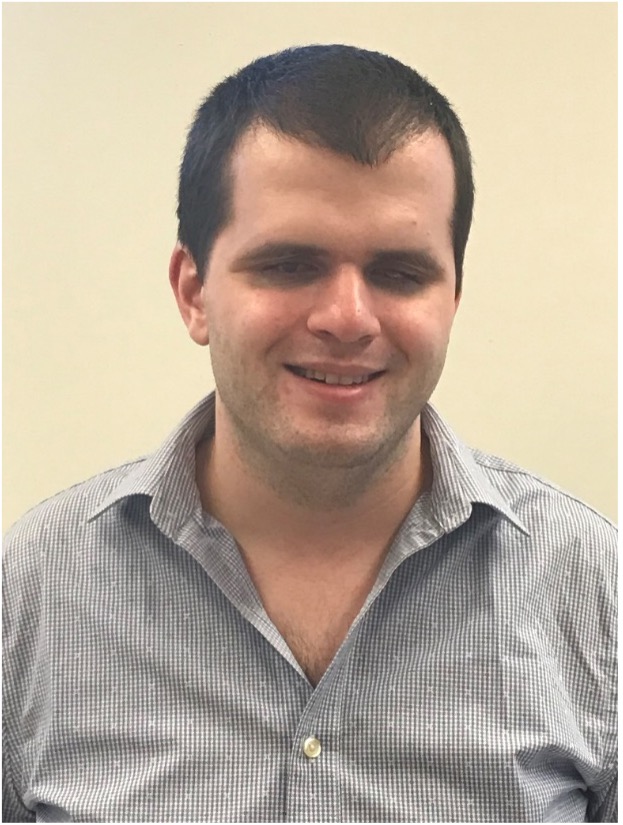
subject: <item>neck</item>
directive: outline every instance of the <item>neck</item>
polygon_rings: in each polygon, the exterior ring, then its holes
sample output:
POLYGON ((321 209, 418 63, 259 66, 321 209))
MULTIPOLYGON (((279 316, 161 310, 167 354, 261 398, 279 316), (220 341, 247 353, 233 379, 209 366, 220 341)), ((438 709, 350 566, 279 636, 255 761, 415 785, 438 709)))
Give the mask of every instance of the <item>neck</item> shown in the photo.
POLYGON ((214 440, 200 444, 197 453, 197 481, 204 509, 220 521, 244 547, 250 542, 275 546, 306 548, 315 553, 324 550, 330 555, 337 548, 355 547, 364 543, 386 548, 420 493, 430 486, 430 461, 427 438, 422 438, 419 417, 401 444, 373 465, 368 462, 362 467, 325 467, 294 462, 269 462, 234 435, 217 405, 214 440))

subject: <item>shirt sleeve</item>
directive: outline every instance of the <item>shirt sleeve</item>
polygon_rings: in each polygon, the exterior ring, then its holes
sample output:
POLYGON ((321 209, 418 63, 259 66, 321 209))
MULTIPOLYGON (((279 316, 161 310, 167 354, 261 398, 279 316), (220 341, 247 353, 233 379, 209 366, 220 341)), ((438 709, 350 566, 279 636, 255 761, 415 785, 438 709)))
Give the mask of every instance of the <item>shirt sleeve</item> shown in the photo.
MULTIPOLYGON (((24 804, 22 781, 24 774, 24 742, 37 735, 37 701, 32 696, 40 650, 40 625, 41 595, 40 572, 36 554, 29 549, 38 543, 29 541, 25 531, 15 528, 7 535, 3 549, 3 601, 2 622, 3 626, 2 707, 3 822, 36 822, 36 813, 24 804)), ((44 696, 46 691, 34 690, 34 696, 44 696)))

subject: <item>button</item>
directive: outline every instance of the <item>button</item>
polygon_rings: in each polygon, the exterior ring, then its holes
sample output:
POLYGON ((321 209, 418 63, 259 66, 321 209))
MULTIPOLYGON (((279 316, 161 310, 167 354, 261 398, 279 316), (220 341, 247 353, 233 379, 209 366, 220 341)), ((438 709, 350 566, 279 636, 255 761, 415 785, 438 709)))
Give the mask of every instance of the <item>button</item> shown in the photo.
POLYGON ((317 758, 321 752, 321 745, 318 739, 314 737, 308 737, 303 744, 303 750, 306 756, 311 759, 317 758))

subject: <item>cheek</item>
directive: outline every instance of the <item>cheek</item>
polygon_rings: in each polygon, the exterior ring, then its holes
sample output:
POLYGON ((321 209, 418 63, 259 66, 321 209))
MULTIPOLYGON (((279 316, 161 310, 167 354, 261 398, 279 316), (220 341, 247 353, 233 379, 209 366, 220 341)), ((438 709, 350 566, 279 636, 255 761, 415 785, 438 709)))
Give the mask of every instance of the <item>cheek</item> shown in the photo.
POLYGON ((307 303, 298 290, 287 291, 271 290, 258 290, 248 296, 233 310, 242 313, 242 325, 246 334, 255 336, 259 339, 275 338, 294 329, 305 315, 307 303))
POLYGON ((295 324, 296 314, 293 307, 285 307, 276 297, 273 301, 266 294, 260 301, 253 295, 219 304, 218 308, 208 307, 210 334, 210 342, 213 348, 228 352, 241 361, 253 360, 254 355, 262 355, 278 341, 290 332, 295 324))
POLYGON ((454 312, 447 309, 442 311, 438 308, 419 308, 389 323, 387 327, 388 333, 399 349, 415 356, 424 357, 435 354, 447 347, 454 316, 454 312))

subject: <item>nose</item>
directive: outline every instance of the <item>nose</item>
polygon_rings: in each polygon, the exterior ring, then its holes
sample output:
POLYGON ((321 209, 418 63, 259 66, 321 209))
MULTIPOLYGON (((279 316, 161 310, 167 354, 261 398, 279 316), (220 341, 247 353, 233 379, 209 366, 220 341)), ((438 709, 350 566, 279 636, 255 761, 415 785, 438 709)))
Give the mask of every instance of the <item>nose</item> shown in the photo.
POLYGON ((308 329, 314 334, 321 337, 331 337, 343 343, 356 343, 371 340, 380 333, 380 323, 375 310, 374 297, 370 292, 363 275, 357 267, 350 265, 339 268, 317 283, 317 289, 307 322, 308 329))

